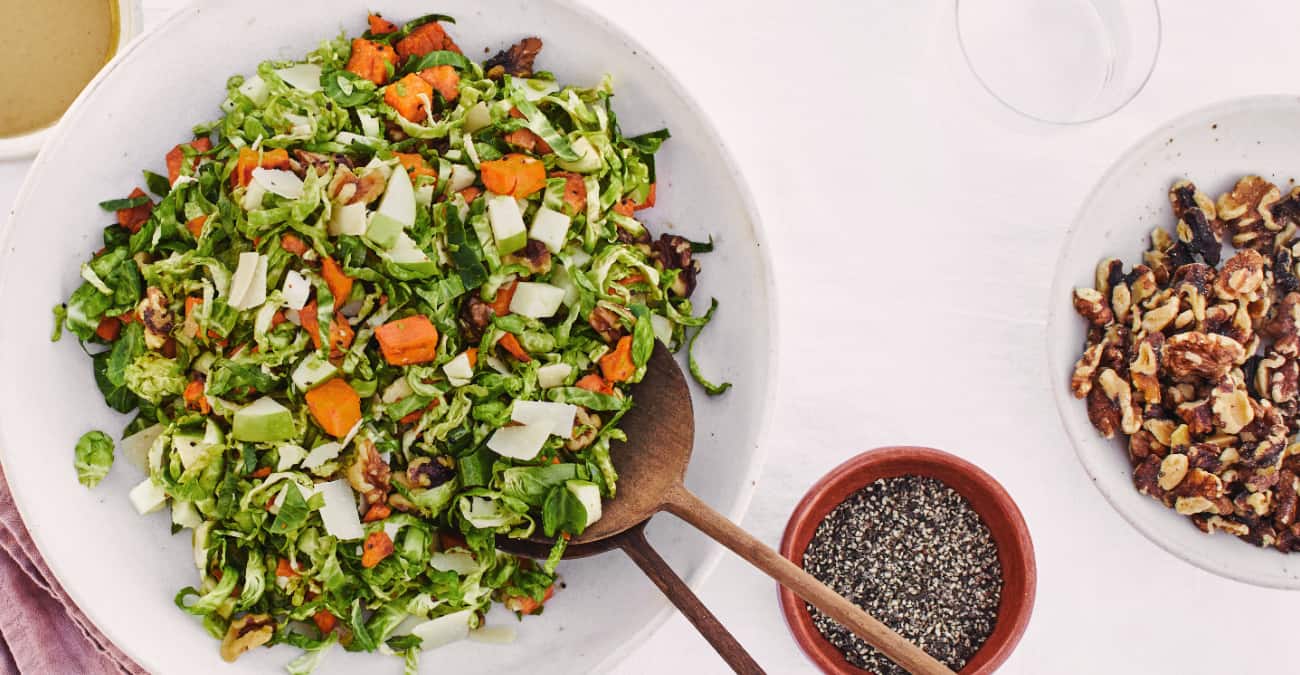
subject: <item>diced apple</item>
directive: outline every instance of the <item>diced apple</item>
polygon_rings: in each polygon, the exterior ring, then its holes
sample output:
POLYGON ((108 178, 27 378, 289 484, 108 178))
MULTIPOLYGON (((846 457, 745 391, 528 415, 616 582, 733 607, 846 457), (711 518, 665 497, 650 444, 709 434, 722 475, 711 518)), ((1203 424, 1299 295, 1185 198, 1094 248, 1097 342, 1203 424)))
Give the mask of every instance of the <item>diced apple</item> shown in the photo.
POLYGON ((509 307, 509 311, 528 317, 538 319, 549 318, 557 312, 565 297, 565 291, 553 285, 535 282, 518 282, 509 307))
POLYGON ((290 439, 296 434, 292 412, 287 408, 270 397, 263 397, 235 412, 232 425, 232 436, 237 440, 249 442, 273 442, 290 439))
POLYGON ((160 510, 166 502, 167 496, 162 487, 154 483, 151 478, 147 477, 129 492, 128 496, 132 504, 140 515, 144 515, 160 510))
POLYGON ((565 306, 571 306, 578 301, 580 295, 577 286, 572 280, 565 266, 561 265, 554 267, 550 283, 565 292, 562 302, 565 306))
POLYGON ((488 197, 487 206, 488 216, 499 253, 505 255, 521 250, 526 246, 528 236, 519 206, 515 199, 508 195, 500 195, 492 194, 488 197))
POLYGON ((282 296, 287 307, 295 311, 303 309, 309 298, 311 287, 310 282, 302 275, 296 271, 290 269, 286 274, 282 290, 282 296))
POLYGON ((447 376, 450 383, 453 387, 459 387, 467 385, 472 381, 474 374, 474 369, 470 362, 468 354, 463 352, 447 363, 443 367, 444 372, 447 376))
POLYGON ((583 505, 587 512, 586 527, 590 526, 602 517, 602 507, 600 491, 598 486, 592 482, 580 480, 567 480, 565 486, 583 505))
POLYGON ((336 367, 316 352, 311 352, 302 360, 291 375, 291 379, 297 389, 301 392, 309 391, 318 385, 331 378, 338 372, 336 367))
POLYGON ((413 225, 415 221, 415 198, 412 184, 405 168, 399 166, 393 170, 376 212, 392 219, 405 227, 413 225))
POLYGON ((189 469, 211 448, 224 443, 224 435, 216 424, 209 418, 204 432, 175 432, 172 437, 172 447, 179 457, 184 468, 189 469))
POLYGON ((543 388, 550 388, 561 386, 570 375, 572 371, 572 367, 566 363, 554 363, 539 367, 537 375, 539 385, 543 388))
POLYGON ((432 204, 435 192, 435 185, 431 184, 426 184, 415 187, 414 194, 416 203, 418 207, 427 208, 432 204))
POLYGON ((405 225, 397 220, 382 213, 376 212, 371 216, 365 237, 383 249, 390 249, 394 247, 399 236, 404 234, 405 225))
POLYGON ((364 201, 351 204, 333 206, 327 232, 332 236, 348 235, 355 236, 362 236, 367 231, 366 208, 364 201))
POLYGON ((552 253, 559 253, 563 248, 567 238, 571 220, 568 215, 543 206, 535 214, 529 234, 529 238, 543 242, 552 253))
POLYGON ((192 501, 173 501, 172 506, 172 520, 173 524, 181 528, 196 528, 205 521, 195 506, 192 501))
POLYGON ((431 260, 428 255, 404 232, 398 235, 392 248, 382 255, 410 273, 427 277, 436 275, 439 269, 437 261, 431 260))
POLYGON ((480 101, 469 109, 466 113, 462 127, 465 133, 472 134, 478 130, 491 125, 491 117, 489 109, 486 102, 480 101))
POLYGON ((239 92, 250 99, 256 105, 261 106, 265 104, 269 97, 269 88, 265 81, 258 75, 255 74, 245 79, 238 89, 239 92))
POLYGON ((473 185, 477 177, 477 173, 470 167, 462 164, 452 164, 449 180, 449 188, 451 192, 457 192, 473 185))

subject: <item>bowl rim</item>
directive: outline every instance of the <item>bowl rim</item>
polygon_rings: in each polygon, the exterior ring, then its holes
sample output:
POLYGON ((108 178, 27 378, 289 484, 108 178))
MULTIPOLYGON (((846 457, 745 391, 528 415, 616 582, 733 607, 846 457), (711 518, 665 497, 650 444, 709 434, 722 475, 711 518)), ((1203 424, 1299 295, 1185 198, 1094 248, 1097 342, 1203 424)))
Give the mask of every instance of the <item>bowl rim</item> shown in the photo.
MULTIPOLYGON (((992 532, 1003 532, 1012 544, 1003 555, 1005 539, 997 536, 1000 562, 1005 574, 1009 557, 1012 566, 1023 571, 1023 591, 1016 598, 1008 594, 1005 580, 998 612, 998 626, 960 673, 968 675, 992 673, 1007 659, 1022 637, 1031 618, 1037 590, 1037 567, 1032 538, 1018 506, 1000 483, 977 466, 959 457, 937 449, 918 446, 886 446, 862 452, 830 470, 811 487, 792 512, 780 544, 780 554, 798 565, 817 525, 841 502, 831 498, 834 493, 853 493, 880 478, 904 475, 923 475, 943 479, 931 473, 955 473, 970 480, 969 486, 950 486, 965 496, 992 532), (972 490, 982 493, 979 502, 966 493, 972 490)), ((869 671, 850 665, 838 651, 815 627, 803 601, 787 588, 777 587, 783 615, 793 638, 808 658, 824 672, 839 675, 872 675, 869 671)))
MULTIPOLYGON (((1296 94, 1266 93, 1219 99, 1170 118, 1138 137, 1123 150, 1085 194, 1066 232, 1056 259, 1054 277, 1047 300, 1048 309, 1044 333, 1045 359, 1059 423, 1074 450, 1075 457, 1097 490, 1111 507, 1131 526, 1151 542, 1176 558, 1197 568, 1224 578, 1260 587, 1288 590, 1300 590, 1300 579, 1278 575, 1266 578, 1237 571, 1227 564, 1215 563, 1191 548, 1181 546, 1165 535, 1163 526, 1121 503, 1117 494, 1104 486, 1097 467, 1089 462, 1085 444, 1073 431, 1066 411, 1083 404, 1068 394, 1068 375, 1054 361, 1053 349, 1059 339, 1052 330, 1064 314, 1073 315, 1074 311, 1066 299, 1073 286, 1069 281, 1070 254, 1085 225, 1083 219, 1089 206, 1109 183, 1116 180, 1146 145, 1191 126, 1197 121, 1263 106, 1284 105, 1295 106, 1300 99, 1296 94)), ((1167 509, 1160 515, 1181 520, 1187 520, 1167 509)), ((1258 550, 1259 554, 1282 555, 1276 551, 1258 550)), ((1190 521, 1178 524, 1193 527, 1190 521)), ((1136 491, 1130 484, 1127 491, 1136 491)))
MULTIPOLYGON (((0 138, 0 160, 20 160, 36 155, 52 133, 56 130, 61 119, 71 111, 79 98, 80 93, 59 118, 47 125, 20 135, 0 138)), ((102 67, 100 72, 107 70, 118 57, 125 53, 135 40, 143 33, 144 23, 142 17, 142 0, 114 0, 118 19, 118 38, 109 61, 102 67)), ((97 73, 82 90, 88 89, 99 78, 97 73)))
MULTIPOLYGON (((620 40, 663 77, 672 93, 684 104, 689 115, 697 119, 723 159, 721 170, 733 177, 737 193, 750 224, 762 275, 761 283, 768 300, 768 344, 767 371, 762 394, 758 396, 758 427, 753 438, 753 454, 748 470, 736 478, 738 487, 734 505, 723 513, 734 522, 740 522, 749 509, 769 455, 768 438, 772 427, 770 411, 774 408, 778 393, 780 340, 780 307, 770 240, 762 221, 755 197, 735 156, 721 134, 718 126, 670 68, 630 32, 581 0, 548 0, 591 22, 620 40)), ((171 29, 184 18, 214 6, 225 6, 224 0, 195 0, 174 11, 159 24, 121 44, 114 56, 79 93, 61 119, 69 118, 87 105, 86 101, 111 73, 121 66, 125 58, 153 37, 171 29)), ((625 659, 663 626, 676 610, 665 596, 661 609, 626 641, 588 668, 585 672, 605 672, 625 659)), ((38 153, 26 175, 0 232, 0 253, 7 247, 18 214, 34 189, 35 179, 45 162, 45 153, 38 153)), ((59 561, 45 557, 47 566, 73 602, 108 639, 120 648, 121 642, 111 624, 87 608, 83 598, 65 583, 66 567, 59 561)), ((697 593, 720 563, 725 549, 720 543, 709 540, 707 553, 697 568, 683 580, 697 593)), ((10 488, 15 506, 25 525, 23 490, 11 481, 10 488)), ((140 16, 140 0, 117 0, 128 4, 137 26, 144 27, 140 16)), ((52 141, 66 132, 67 127, 57 124, 42 131, 50 131, 52 141)), ((122 649, 125 654, 147 668, 151 665, 145 658, 122 649)), ((44 536, 38 531, 29 531, 38 551, 44 536)), ((0 467, 4 464, 4 444, 0 442, 0 467)))

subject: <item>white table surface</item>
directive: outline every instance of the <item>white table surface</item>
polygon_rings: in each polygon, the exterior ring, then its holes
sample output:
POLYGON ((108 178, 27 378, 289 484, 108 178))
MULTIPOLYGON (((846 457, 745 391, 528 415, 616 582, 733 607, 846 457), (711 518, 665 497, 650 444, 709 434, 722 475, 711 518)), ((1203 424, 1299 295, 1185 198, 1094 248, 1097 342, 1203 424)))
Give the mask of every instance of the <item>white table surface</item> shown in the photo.
MULTIPOLYGON (((780 314, 781 372, 766 467, 744 527, 776 546, 791 508, 819 475, 860 450, 888 444, 930 444, 975 461, 1002 482, 1023 509, 1035 541, 1040 571, 1034 619, 1003 673, 1287 673, 1285 651, 1294 641, 1295 594, 1241 585, 1195 569, 1150 544, 1118 517, 1086 478, 1057 420, 1045 374, 1044 327, 1052 269, 1068 223, 1097 177, 1127 146, 1158 123, 1217 99, 1260 93, 1295 92, 1300 84, 1300 51, 1293 49, 1300 6, 1294 3, 1189 1, 1165 4, 1163 48, 1151 82, 1132 104, 1109 119, 1075 128, 1032 123, 1002 108, 977 86, 956 49, 952 0, 782 3, 620 0, 593 4, 651 48, 697 97, 735 153, 759 202, 774 251, 780 314)), ((813 671, 785 629, 772 583, 729 554, 700 590, 703 599, 771 674, 813 671)), ((676 616, 618 667, 618 673, 714 673, 726 668, 684 619, 676 616)), ((0 162, 0 205, 10 205, 30 162, 0 162)), ((147 24, 154 25, 180 0, 145 0, 147 24)))

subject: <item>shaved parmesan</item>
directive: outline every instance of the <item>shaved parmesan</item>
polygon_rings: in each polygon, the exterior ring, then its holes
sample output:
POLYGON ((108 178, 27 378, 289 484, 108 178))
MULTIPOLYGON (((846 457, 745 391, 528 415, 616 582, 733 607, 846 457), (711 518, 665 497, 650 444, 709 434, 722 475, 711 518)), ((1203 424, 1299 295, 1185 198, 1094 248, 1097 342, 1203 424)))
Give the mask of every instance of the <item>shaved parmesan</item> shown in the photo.
POLYGON ((421 638, 421 650, 431 650, 467 638, 469 634, 470 621, 474 613, 472 609, 451 613, 419 624, 411 628, 411 634, 421 638))
POLYGON ((322 495, 324 502, 320 510, 321 517, 327 532, 341 540, 350 540, 359 539, 365 535, 358 513, 355 493, 344 479, 315 485, 315 493, 322 495))
POLYGON ((512 420, 528 426, 542 426, 549 430, 550 434, 568 437, 572 432, 577 409, 577 405, 553 402, 542 401, 515 400, 512 410, 512 420))
POLYGON ((293 88, 308 92, 320 91, 321 69, 319 65, 303 63, 274 71, 279 78, 293 88))
POLYGON ((487 442, 487 447, 500 455, 523 460, 531 460, 537 456, 550 434, 551 427, 541 423, 541 425, 524 425, 504 427, 497 429, 487 442))
POLYGON ((252 170, 252 178, 255 183, 259 184, 269 192, 288 199, 297 199, 302 197, 304 190, 303 181, 293 172, 281 169, 269 169, 258 167, 252 170))

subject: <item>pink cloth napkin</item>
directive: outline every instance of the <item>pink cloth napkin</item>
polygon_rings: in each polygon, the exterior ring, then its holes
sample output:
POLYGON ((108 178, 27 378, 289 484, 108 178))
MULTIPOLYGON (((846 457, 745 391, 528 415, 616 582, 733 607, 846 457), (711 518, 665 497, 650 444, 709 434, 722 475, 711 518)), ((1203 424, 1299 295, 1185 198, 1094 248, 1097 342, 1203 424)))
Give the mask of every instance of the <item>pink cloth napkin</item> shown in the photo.
POLYGON ((60 586, 33 543, 14 504, 2 471, 0 471, 0 675, 37 675, 73 673, 84 675, 134 675, 146 672, 106 638, 75 605, 60 586))

